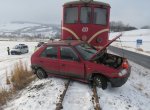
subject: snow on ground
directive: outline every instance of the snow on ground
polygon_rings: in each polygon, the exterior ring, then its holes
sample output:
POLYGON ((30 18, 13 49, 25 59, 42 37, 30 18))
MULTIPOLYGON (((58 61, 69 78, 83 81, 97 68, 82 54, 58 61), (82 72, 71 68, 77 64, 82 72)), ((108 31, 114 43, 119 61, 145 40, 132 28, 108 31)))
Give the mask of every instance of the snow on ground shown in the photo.
MULTIPOLYGON (((102 110, 150 110, 150 69, 147 69, 141 66, 130 61, 130 63, 132 66, 131 77, 130 75, 129 79, 126 84, 119 88, 112 88, 109 86, 107 90, 102 91, 104 90, 98 88, 98 94, 100 98, 99 101, 102 108, 102 110)), ((36 80, 33 82, 26 88, 18 94, 15 99, 9 102, 4 106, 4 110, 54 110, 59 99, 60 94, 61 94, 64 89, 64 84, 66 81, 66 79, 52 78, 47 78, 49 79, 41 80, 36 80)), ((34 47, 38 44, 35 42, 12 42, 0 41, 0 86, 6 86, 5 81, 6 75, 5 77, 6 69, 9 73, 10 72, 14 64, 15 63, 19 61, 20 59, 26 62, 30 65, 30 57, 34 50, 34 47), (19 43, 24 43, 28 45, 30 50, 31 51, 27 54, 17 56, 8 56, 7 53, 6 49, 8 46, 12 47, 19 43)), ((94 110, 92 103, 92 91, 90 87, 86 84, 74 81, 72 81, 66 94, 65 98, 63 102, 63 110, 94 110)), ((149 37, 145 36, 150 36, 149 34, 149 30, 140 30, 140 32, 136 31, 126 32, 122 38, 127 39, 131 41, 136 40, 138 35, 144 36, 142 38, 148 42, 149 37)), ((132 48, 127 48, 132 51, 133 45, 133 41, 132 45, 126 45, 124 46, 128 46, 132 48)), ((149 46, 145 46, 143 49, 147 48, 149 46)), ((111 36, 115 36, 112 33, 111 36)), ((148 50, 146 49, 146 51, 150 51, 148 50)))
MULTIPOLYGON (((131 75, 128 80, 126 84, 119 88, 112 88, 109 86, 107 90, 103 90, 99 88, 96 90, 98 90, 98 94, 100 98, 99 100, 102 110, 149 110, 150 106, 150 76, 150 70, 145 68, 130 61, 130 63, 132 66, 132 70, 131 75)), ((20 97, 17 98, 7 104, 4 108, 6 110, 54 110, 56 106, 55 106, 58 101, 60 95, 64 89, 64 85, 65 79, 53 78, 47 78, 49 79, 41 80, 37 80, 35 81, 21 93, 20 97)), ((94 110, 91 99, 92 99, 92 91, 88 85, 80 82, 72 81, 69 87, 64 100, 63 103, 63 110, 94 110)))
POLYGON ((9 41, 0 41, 0 62, 5 60, 6 59, 19 58, 17 57, 21 58, 19 57, 24 57, 28 55, 28 56, 32 54, 36 45, 37 45, 37 42, 20 42, 16 41, 18 42, 13 41, 15 42, 9 41), (8 56, 7 52, 7 48, 8 46, 11 50, 15 45, 19 45, 17 44, 25 44, 29 46, 29 54, 24 54, 19 56, 17 55, 11 56, 13 55, 9 56, 8 56))
POLYGON ((83 110, 93 110, 92 97, 92 93, 91 89, 87 84, 79 83, 80 82, 72 81, 70 85, 65 96, 65 98, 63 102, 63 110, 80 110, 78 109, 83 110))
POLYGON ((150 70, 149 70, 138 65, 130 61, 130 63, 132 66, 132 70, 131 75, 129 78, 129 79, 125 85, 119 88, 115 88, 107 87, 109 88, 105 91, 98 89, 98 93, 100 97, 100 104, 102 108, 102 110, 110 110, 111 107, 111 110, 149 110, 150 108, 150 74, 150 70))
POLYGON ((136 30, 124 32, 120 32, 110 33, 110 39, 111 39, 117 35, 121 33, 123 34, 120 39, 120 40, 118 39, 119 42, 121 40, 121 44, 120 42, 113 43, 113 46, 121 47, 121 49, 123 45, 123 48, 128 50, 143 54, 150 55, 150 29, 138 29, 140 30, 136 30), (141 39, 143 40, 143 44, 142 45, 141 44, 139 48, 143 49, 144 52, 138 51, 137 52, 137 47, 136 43, 137 39, 141 39))
POLYGON ((32 52, 33 54, 34 49, 37 44, 37 42, 16 42, 4 41, 0 41, 0 89, 1 87, 5 88, 7 87, 6 82, 6 73, 7 71, 9 77, 11 72, 11 71, 17 62, 21 61, 29 65, 27 66, 30 66, 30 59, 32 52), (7 47, 10 47, 10 49, 16 45, 21 43, 22 44, 27 44, 29 47, 29 53, 20 55, 8 55, 7 52, 7 47))
POLYGON ((59 100, 60 95, 63 91, 65 88, 65 83, 66 81, 61 79, 51 78, 47 78, 49 79, 41 80, 37 80, 35 81, 21 93, 21 97, 20 97, 6 105, 7 107, 6 106, 5 110, 51 110, 49 109, 54 110, 56 107, 56 105, 59 100))

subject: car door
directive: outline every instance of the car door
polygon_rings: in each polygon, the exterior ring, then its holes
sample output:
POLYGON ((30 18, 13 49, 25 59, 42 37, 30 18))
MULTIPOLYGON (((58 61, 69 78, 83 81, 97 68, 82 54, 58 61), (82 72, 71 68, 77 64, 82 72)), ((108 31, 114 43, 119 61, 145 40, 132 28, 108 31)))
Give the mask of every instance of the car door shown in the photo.
POLYGON ((41 65, 43 69, 44 67, 44 70, 48 73, 55 74, 59 74, 60 68, 59 67, 58 52, 58 47, 56 46, 49 46, 47 47, 46 47, 44 51, 41 53, 39 61, 40 61, 40 65, 41 65))
POLYGON ((24 47, 20 46, 20 53, 24 53, 23 48, 24 47))
POLYGON ((25 47, 24 46, 20 46, 22 47, 21 51, 22 49, 22 53, 25 53, 25 47))
POLYGON ((83 79, 84 77, 84 65, 80 60, 79 62, 79 58, 77 54, 73 49, 73 48, 65 46, 61 46, 60 49, 60 70, 61 74, 65 75, 66 76, 77 78, 83 79))

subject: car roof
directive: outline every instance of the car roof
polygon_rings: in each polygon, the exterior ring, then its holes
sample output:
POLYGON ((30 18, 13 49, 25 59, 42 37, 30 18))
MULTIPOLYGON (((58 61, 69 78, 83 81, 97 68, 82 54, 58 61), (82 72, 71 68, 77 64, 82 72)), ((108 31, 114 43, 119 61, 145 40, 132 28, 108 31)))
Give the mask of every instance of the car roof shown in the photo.
POLYGON ((83 41, 77 40, 65 40, 55 41, 51 40, 45 45, 60 45, 58 46, 62 45, 69 46, 73 46, 77 45, 81 43, 83 43, 83 41))

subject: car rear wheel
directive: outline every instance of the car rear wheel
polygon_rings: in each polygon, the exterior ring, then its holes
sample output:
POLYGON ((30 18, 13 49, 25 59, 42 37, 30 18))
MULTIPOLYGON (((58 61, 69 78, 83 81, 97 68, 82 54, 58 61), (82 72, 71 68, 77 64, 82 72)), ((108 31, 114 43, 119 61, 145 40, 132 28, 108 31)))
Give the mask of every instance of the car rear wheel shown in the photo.
POLYGON ((13 52, 11 52, 11 55, 15 55, 15 53, 13 52))
POLYGON ((107 82, 106 78, 100 75, 95 75, 93 81, 94 79, 93 84, 93 85, 97 85, 95 86, 102 88, 103 90, 107 88, 107 82))
POLYGON ((36 72, 37 77, 40 79, 48 78, 47 77, 47 75, 45 71, 41 69, 38 69, 36 72))

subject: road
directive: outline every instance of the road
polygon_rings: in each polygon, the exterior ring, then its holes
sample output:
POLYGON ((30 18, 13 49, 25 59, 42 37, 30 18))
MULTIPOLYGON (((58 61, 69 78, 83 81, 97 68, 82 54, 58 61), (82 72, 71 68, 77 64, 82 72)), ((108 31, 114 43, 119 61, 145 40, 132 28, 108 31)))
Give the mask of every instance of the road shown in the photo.
POLYGON ((123 56, 134 62, 141 65, 142 66, 147 68, 150 69, 150 56, 148 56, 141 54, 135 53, 131 51, 125 50, 123 50, 119 48, 111 46, 110 45, 108 49, 113 52, 122 56, 125 55, 123 56))

